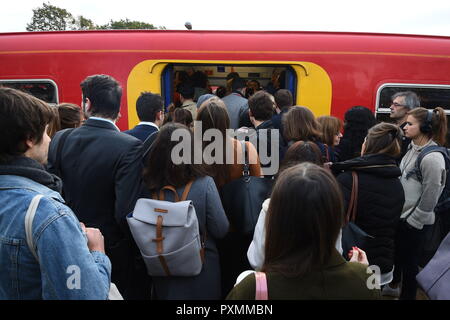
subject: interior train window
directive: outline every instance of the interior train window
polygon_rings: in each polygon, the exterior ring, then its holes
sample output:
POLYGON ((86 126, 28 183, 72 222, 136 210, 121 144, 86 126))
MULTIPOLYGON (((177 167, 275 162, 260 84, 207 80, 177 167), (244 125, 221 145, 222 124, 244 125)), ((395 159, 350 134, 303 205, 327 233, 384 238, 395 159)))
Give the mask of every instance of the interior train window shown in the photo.
POLYGON ((429 109, 433 109, 437 107, 441 107, 446 110, 447 114, 450 114, 450 86, 440 85, 419 85, 394 84, 390 85, 385 85, 380 88, 378 97, 377 108, 377 112, 386 113, 390 113, 390 109, 391 98, 395 93, 405 91, 412 91, 417 94, 421 102, 421 106, 429 109))
POLYGON ((221 90, 228 90, 227 74, 236 73, 247 83, 247 88, 245 92, 249 94, 257 87, 264 89, 270 93, 275 92, 274 83, 277 88, 289 89, 292 92, 295 102, 296 98, 296 89, 297 81, 295 72, 290 66, 286 65, 231 65, 227 64, 223 65, 211 64, 169 64, 165 69, 162 76, 162 85, 164 98, 166 106, 176 99, 176 88, 179 83, 185 81, 190 81, 194 87, 199 87, 206 90, 197 90, 203 95, 206 91, 217 94, 221 90), (200 72, 203 76, 197 76, 200 72))
POLYGON ((14 88, 23 91, 32 95, 48 103, 54 104, 58 104, 58 93, 56 84, 51 80, 0 80, 0 86, 14 88))

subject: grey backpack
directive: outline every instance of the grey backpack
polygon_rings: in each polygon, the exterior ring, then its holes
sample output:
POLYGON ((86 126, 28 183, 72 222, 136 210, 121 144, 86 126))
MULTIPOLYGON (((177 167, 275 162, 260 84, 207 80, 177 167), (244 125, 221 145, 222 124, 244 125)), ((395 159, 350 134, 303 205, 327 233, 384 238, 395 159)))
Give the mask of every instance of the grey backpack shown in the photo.
POLYGON ((159 195, 153 193, 153 199, 143 198, 138 199, 133 212, 127 216, 127 221, 134 239, 139 248, 147 268, 148 274, 152 276, 195 276, 201 272, 204 259, 204 244, 201 238, 197 216, 192 201, 186 199, 193 182, 191 181, 186 186, 180 199, 174 187, 166 186, 161 189, 159 195), (175 196, 175 202, 164 200, 164 190, 171 190, 175 196))

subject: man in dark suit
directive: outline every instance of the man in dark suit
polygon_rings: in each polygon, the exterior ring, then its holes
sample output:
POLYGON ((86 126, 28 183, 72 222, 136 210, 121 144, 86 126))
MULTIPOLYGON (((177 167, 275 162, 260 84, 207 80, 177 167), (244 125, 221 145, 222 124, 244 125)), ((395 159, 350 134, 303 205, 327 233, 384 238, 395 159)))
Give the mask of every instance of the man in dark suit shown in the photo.
POLYGON ((87 77, 81 84, 83 108, 90 118, 80 127, 72 130, 63 140, 62 146, 58 146, 65 131, 58 132, 52 140, 49 151, 49 170, 59 174, 63 181, 63 193, 67 204, 87 227, 95 227, 100 229, 105 238, 106 253, 112 262, 112 279, 125 299, 145 298, 140 295, 144 289, 139 286, 147 282, 145 268, 140 263, 137 248, 133 240, 125 218, 133 209, 137 199, 141 180, 142 164, 142 142, 134 137, 120 132, 115 123, 119 116, 122 89, 116 80, 106 75, 95 75, 87 77))
POLYGON ((160 95, 154 94, 147 92, 143 92, 137 100, 136 105, 137 114, 140 121, 140 123, 132 129, 124 132, 135 137, 141 140, 141 141, 145 141, 149 135, 157 131, 158 131, 164 119, 163 104, 163 100, 160 95))

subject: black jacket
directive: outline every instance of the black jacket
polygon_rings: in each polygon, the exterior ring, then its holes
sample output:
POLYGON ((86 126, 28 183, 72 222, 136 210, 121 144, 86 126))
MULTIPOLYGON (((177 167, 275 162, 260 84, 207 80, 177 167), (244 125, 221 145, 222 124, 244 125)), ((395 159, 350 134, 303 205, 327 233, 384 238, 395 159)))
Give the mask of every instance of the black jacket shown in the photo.
MULTIPOLYGON (((276 130, 273 125, 272 120, 267 120, 259 125, 259 126, 255 128, 257 137, 257 145, 255 146, 261 159, 262 154, 260 148, 260 144, 267 144, 266 150, 267 152, 266 156, 273 157, 272 152, 272 148, 271 147, 272 143, 271 134, 272 130, 276 130), (267 130, 266 134, 261 134, 261 129, 267 130)), ((279 148, 273 151, 278 153, 279 163, 281 163, 284 157, 287 147, 284 142, 283 138, 279 134, 278 142, 273 144, 279 148)), ((270 166, 272 164, 268 163, 266 164, 261 162, 261 167, 264 173, 265 168, 270 166)), ((270 175, 265 175, 266 176, 272 176, 270 175)))
POLYGON ((398 177, 402 174, 396 164, 396 159, 383 154, 376 154, 374 155, 367 155, 343 162, 333 164, 331 168, 335 174, 338 174, 337 179, 340 184, 344 196, 345 210, 346 213, 352 190, 352 170, 357 171, 359 180, 358 187, 357 215, 355 223, 363 230, 375 238, 367 242, 366 248, 361 248, 366 251, 370 265, 378 265, 383 273, 391 271, 394 264, 394 246, 395 232, 405 200, 403 188, 398 177))
MULTIPOLYGON (((61 154, 60 177, 63 181, 63 190, 66 203, 86 226, 99 228, 104 235, 106 244, 112 244, 123 237, 123 228, 127 225, 125 216, 133 210, 139 191, 142 169, 141 155, 142 149, 142 142, 130 135, 118 131, 111 122, 92 119, 88 119, 83 126, 74 130, 67 136, 61 154)), ((56 161, 56 154, 61 132, 58 132, 52 140, 49 149, 48 171, 55 173, 59 172, 53 166, 56 161)))

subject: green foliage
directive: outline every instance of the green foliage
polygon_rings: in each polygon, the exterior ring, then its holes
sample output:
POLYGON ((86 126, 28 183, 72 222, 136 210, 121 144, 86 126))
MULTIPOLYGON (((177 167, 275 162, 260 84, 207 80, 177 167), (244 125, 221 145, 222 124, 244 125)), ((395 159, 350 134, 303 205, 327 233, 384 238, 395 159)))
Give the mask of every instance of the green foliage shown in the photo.
POLYGON ((129 19, 125 19, 125 20, 122 19, 118 21, 109 20, 111 21, 107 24, 99 27, 99 29, 111 29, 115 30, 120 29, 157 29, 153 24, 137 21, 130 21, 129 19))
POLYGON ((115 30, 120 29, 157 29, 166 30, 165 26, 156 27, 152 24, 139 21, 130 21, 128 18, 117 21, 110 20, 109 24, 103 25, 97 25, 91 20, 82 16, 81 15, 75 18, 72 14, 65 9, 59 8, 48 3, 43 3, 42 7, 33 10, 32 22, 26 26, 26 31, 52 31, 75 30, 113 29, 115 30))
POLYGON ((42 8, 33 9, 33 14, 32 21, 29 25, 28 23, 26 29, 28 31, 51 31, 66 30, 73 25, 75 21, 73 17, 67 10, 59 8, 48 3, 44 3, 42 8))
POLYGON ((86 18, 80 15, 75 20, 75 29, 73 30, 92 30, 97 29, 97 27, 92 20, 86 18))

